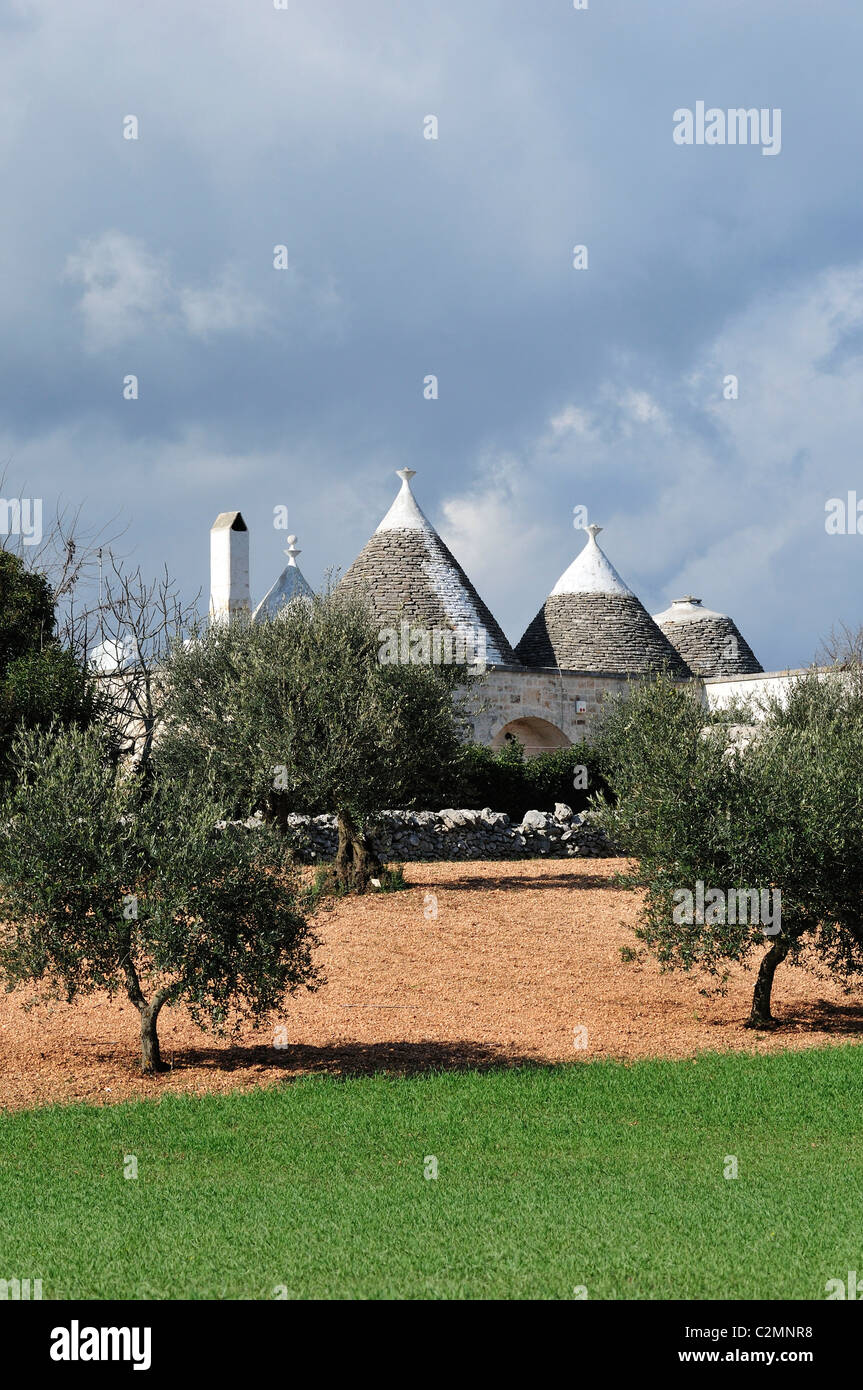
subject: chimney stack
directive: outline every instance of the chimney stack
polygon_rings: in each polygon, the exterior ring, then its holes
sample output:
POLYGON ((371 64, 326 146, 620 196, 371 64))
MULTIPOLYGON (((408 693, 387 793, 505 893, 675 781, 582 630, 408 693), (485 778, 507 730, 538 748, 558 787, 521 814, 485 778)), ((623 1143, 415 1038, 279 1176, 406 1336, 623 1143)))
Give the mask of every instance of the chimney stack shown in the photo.
POLYGON ((247 526, 239 511, 220 513, 210 531, 211 576, 210 622, 230 621, 238 612, 248 614, 250 610, 249 567, 249 535, 247 526))

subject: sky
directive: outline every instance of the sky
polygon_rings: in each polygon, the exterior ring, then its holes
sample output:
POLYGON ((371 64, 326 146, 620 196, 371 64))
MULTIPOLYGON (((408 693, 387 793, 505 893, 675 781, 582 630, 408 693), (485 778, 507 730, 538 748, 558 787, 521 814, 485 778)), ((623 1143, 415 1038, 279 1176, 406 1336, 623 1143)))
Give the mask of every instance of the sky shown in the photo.
POLYGON ((863 207, 860 200, 863 7, 842 0, 590 0, 450 0, 181 0, 0 0, 0 463, 12 493, 79 506, 90 529, 122 519, 121 553, 150 574, 166 565, 188 597, 208 588, 209 529, 218 512, 240 509, 250 527, 252 600, 261 598, 283 568, 286 533, 273 524, 285 506, 311 584, 351 563, 396 495, 396 468, 413 467, 415 495, 514 643, 584 542, 573 508, 585 508, 611 561, 652 613, 686 592, 733 616, 767 670, 808 664, 833 626, 863 624, 863 535, 827 532, 828 502, 863 489, 863 207), (676 111, 706 109, 781 112, 778 146, 676 142, 676 111), (275 268, 275 247, 287 247, 287 269, 275 268), (127 377, 137 377, 137 400, 123 395, 127 377))

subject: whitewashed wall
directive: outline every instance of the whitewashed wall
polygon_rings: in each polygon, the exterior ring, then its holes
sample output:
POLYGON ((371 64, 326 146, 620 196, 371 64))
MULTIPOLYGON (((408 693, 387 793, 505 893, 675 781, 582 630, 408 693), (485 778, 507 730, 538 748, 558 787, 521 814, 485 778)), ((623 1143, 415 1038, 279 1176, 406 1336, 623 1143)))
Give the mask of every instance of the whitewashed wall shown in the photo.
POLYGON ((703 683, 705 704, 711 710, 719 710, 737 699, 752 701, 753 713, 757 716, 759 712, 759 702, 765 698, 777 696, 784 700, 793 684, 807 673, 802 669, 796 669, 729 678, 719 677, 706 679, 703 683))

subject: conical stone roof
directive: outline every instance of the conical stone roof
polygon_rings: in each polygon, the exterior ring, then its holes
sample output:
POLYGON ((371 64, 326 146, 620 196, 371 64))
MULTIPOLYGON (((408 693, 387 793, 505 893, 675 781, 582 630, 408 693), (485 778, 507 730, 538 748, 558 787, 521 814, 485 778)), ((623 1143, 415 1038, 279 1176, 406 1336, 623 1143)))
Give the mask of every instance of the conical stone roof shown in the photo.
POLYGON ((548 598, 525 632, 515 649, 517 657, 528 666, 627 674, 642 674, 665 667, 672 676, 684 678, 691 674, 686 663, 600 549, 595 537, 602 528, 591 524, 586 545, 557 582, 548 598))
POLYGON ((280 576, 255 609, 252 615, 252 622, 261 622, 276 617, 286 604, 296 598, 308 598, 314 593, 296 563, 296 556, 302 553, 296 547, 296 536, 288 535, 288 547, 285 553, 288 557, 288 563, 280 576))
POLYGON ((701 599, 688 596, 674 600, 668 609, 653 618, 695 674, 706 677, 761 673, 763 669, 732 619, 726 615, 703 608, 701 599))
POLYGON ((515 655, 500 626, 468 578, 419 507, 409 485, 415 471, 405 468, 396 472, 402 480, 401 489, 377 529, 338 584, 340 589, 362 593, 381 622, 388 624, 404 620, 427 629, 448 629, 466 634, 475 645, 484 642, 485 661, 490 665, 517 664, 515 655))

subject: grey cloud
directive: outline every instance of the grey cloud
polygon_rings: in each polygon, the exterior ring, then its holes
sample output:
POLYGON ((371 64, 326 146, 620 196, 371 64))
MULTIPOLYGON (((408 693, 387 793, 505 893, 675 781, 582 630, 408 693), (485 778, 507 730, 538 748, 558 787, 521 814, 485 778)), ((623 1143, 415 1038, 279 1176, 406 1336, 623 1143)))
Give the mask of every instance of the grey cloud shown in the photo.
POLYGON ((253 524, 253 579, 262 594, 281 564, 271 506, 289 503, 310 579, 352 559, 392 497, 392 468, 411 463, 425 507, 467 550, 459 556, 513 638, 572 554, 571 505, 584 501, 607 526, 608 551, 647 601, 665 606, 669 586, 692 580, 715 607, 726 602, 767 664, 805 661, 835 615, 855 620, 862 565, 850 536, 831 548, 811 521, 819 496, 858 477, 856 303, 820 310, 808 290, 855 265, 860 245, 856 170, 862 118, 854 15, 838 0, 731 0, 717 13, 686 0, 573 9, 501 0, 405 5, 392 0, 296 0, 286 12, 228 1, 120 7, 108 0, 0 5, 0 157, 4 162, 0 344, 2 456, 45 488, 86 496, 88 509, 128 512, 139 559, 154 568, 165 559, 190 590, 206 580, 206 529, 217 511, 239 505, 253 524), (719 106, 782 107, 782 154, 769 160, 753 149, 675 147, 672 112, 702 98, 719 106), (733 369, 743 363, 735 417, 710 404, 714 373, 733 369), (494 553, 496 526, 524 577, 514 585, 494 553), (494 471, 498 459, 519 460, 532 485, 494 471), (273 272, 272 247, 288 244, 292 270, 273 272), (571 247, 589 244, 590 270, 572 271, 571 247), (140 400, 122 401, 124 373, 140 376, 140 400), (425 373, 440 376, 440 400, 422 401, 425 373), (440 140, 422 140, 423 116, 439 115, 440 140), (122 118, 138 115, 140 140, 123 141, 122 118))

